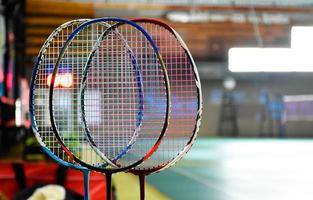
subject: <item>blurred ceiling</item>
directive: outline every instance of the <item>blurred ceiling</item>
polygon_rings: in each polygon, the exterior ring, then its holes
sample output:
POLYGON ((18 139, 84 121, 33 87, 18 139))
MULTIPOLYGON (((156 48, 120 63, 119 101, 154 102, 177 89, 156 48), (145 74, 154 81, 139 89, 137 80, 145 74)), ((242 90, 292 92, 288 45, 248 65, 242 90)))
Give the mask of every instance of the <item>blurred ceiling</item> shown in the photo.
POLYGON ((228 5, 237 6, 247 6, 251 5, 256 6, 292 6, 290 7, 299 6, 313 6, 313 1, 311 0, 259 0, 255 1, 249 0, 130 0, 97 0, 70 0, 73 2, 93 2, 97 3, 101 2, 112 3, 131 3, 152 4, 177 5, 215 5, 230 6, 228 5))
POLYGON ((41 46, 53 29, 68 20, 78 18, 89 18, 111 16, 116 16, 129 18, 142 17, 151 17, 158 18, 175 28, 185 41, 199 66, 199 70, 204 74, 208 74, 207 78, 219 77, 223 77, 226 71, 228 49, 232 47, 255 47, 259 46, 266 47, 290 47, 290 30, 293 25, 313 25, 313 2, 301 0, 297 1, 264 1, 255 1, 253 6, 250 5, 251 0, 240 1, 194 0, 171 1, 167 0, 141 0, 129 2, 124 0, 106 0, 106 4, 99 1, 61 1, 39 0, 28 0, 26 12, 27 14, 26 22, 27 26, 26 33, 27 48, 26 50, 29 66, 32 66, 34 58, 38 53, 41 46))

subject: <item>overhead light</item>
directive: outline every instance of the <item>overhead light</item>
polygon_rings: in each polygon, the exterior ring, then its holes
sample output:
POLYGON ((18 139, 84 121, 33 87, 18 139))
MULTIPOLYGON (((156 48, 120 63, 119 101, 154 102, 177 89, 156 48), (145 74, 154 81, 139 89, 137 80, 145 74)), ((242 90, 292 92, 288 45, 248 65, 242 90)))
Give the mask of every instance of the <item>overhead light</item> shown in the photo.
POLYGON ((309 94, 305 95, 294 95, 284 96, 283 98, 284 102, 304 102, 306 101, 313 102, 313 95, 309 94))
POLYGON ((228 64, 230 72, 313 72, 313 58, 312 54, 313 46, 313 27, 292 27, 291 44, 291 48, 233 48, 229 49, 228 56, 228 64))
POLYGON ((228 77, 226 78, 225 78, 223 82, 223 86, 226 90, 231 91, 236 87, 236 80, 232 77, 228 77))
POLYGON ((289 48, 231 48, 228 53, 229 59, 228 67, 231 72, 313 72, 313 56, 310 55, 310 52, 304 52, 296 50, 289 48))
POLYGON ((205 12, 193 11, 189 11, 191 12, 171 12, 166 15, 167 19, 171 20, 169 21, 184 23, 197 23, 206 22, 210 20, 210 16, 209 13, 205 12))
POLYGON ((291 30, 291 48, 296 49, 313 49, 313 27, 309 26, 293 26, 291 30))

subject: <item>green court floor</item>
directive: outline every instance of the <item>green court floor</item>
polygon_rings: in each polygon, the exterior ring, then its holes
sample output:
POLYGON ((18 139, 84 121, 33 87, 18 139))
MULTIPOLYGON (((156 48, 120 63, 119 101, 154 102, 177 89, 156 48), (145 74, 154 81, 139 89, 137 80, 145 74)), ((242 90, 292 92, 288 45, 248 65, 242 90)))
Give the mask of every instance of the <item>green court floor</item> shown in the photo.
POLYGON ((278 200, 282 199, 287 200, 313 200, 313 140, 307 139, 198 139, 192 149, 184 159, 174 167, 160 173, 151 175, 147 179, 148 185, 152 186, 165 198, 177 200, 278 200))

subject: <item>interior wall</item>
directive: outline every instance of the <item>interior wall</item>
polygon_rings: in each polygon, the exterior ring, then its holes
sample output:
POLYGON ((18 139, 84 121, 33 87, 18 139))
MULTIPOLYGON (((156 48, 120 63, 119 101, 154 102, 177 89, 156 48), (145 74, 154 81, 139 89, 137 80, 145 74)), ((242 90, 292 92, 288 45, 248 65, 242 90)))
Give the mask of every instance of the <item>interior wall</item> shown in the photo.
MULTIPOLYGON (((259 135, 260 115, 262 107, 260 100, 260 95, 263 91, 267 91, 270 97, 274 98, 276 94, 287 95, 294 95, 313 94, 313 74, 273 74, 269 75, 263 74, 258 74, 258 76, 251 74, 247 74, 237 81, 237 85, 234 91, 237 95, 237 101, 236 105, 238 109, 238 116, 239 136, 246 137, 254 137, 259 135)), ((219 97, 222 90, 223 92, 222 80, 205 80, 204 77, 201 81, 202 85, 203 99, 203 115, 201 128, 199 134, 201 136, 218 136, 218 128, 221 105, 219 97)), ((313 121, 308 122, 288 122, 286 125, 286 129, 287 137, 313 137, 313 121)))

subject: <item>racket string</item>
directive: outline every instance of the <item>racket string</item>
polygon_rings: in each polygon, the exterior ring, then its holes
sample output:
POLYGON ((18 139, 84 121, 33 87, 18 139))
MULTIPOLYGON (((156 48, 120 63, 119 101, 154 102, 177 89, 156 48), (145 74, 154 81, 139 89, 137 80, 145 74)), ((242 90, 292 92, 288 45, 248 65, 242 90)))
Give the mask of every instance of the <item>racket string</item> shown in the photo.
MULTIPOLYGON (((124 165, 135 161, 144 156, 153 146, 158 137, 156 133, 160 134, 164 122, 166 95, 164 77, 157 57, 154 51, 145 37, 131 26, 125 24, 106 34, 101 45, 94 54, 90 70, 88 74, 87 88, 86 91, 90 91, 96 89, 100 90, 102 94, 102 101, 99 108, 99 113, 94 114, 107 123, 91 126, 91 119, 87 119, 88 126, 98 149, 106 155, 109 159, 113 159, 128 145, 132 145, 128 153, 117 161, 120 164, 124 165), (141 93, 138 89, 138 69, 142 80, 141 82, 143 90, 141 93), (138 107, 143 95, 143 111, 138 107), (106 84, 99 84, 95 80, 99 81, 106 84), (152 142, 151 136, 154 136, 154 142, 152 142), (143 117, 143 120, 137 118, 143 117)), ((95 100, 85 95, 85 102, 91 102, 95 100)), ((86 113, 91 112, 90 108, 86 104, 86 113)))
MULTIPOLYGON (((71 149, 71 152, 84 161, 97 165, 104 162, 92 149, 86 139, 84 130, 82 125, 81 114, 79 107, 80 101, 79 91, 82 75, 84 65, 93 46, 102 32, 106 30, 107 26, 104 24, 99 24, 99 25, 86 28, 83 32, 84 34, 78 33, 67 47, 59 65, 58 74, 66 72, 70 73, 72 78, 72 84, 65 88, 60 88, 58 87, 54 88, 53 103, 53 110, 57 127, 62 140, 67 148, 71 149)), ((95 94, 93 94, 96 98, 95 94)))
POLYGON ((144 163, 136 167, 135 170, 140 170, 157 169, 168 164, 178 156, 184 150, 190 139, 194 131, 198 108, 197 90, 193 68, 193 66, 185 50, 172 32, 160 25, 154 23, 142 22, 137 23, 144 28, 156 43, 160 50, 160 52, 167 68, 171 87, 171 114, 170 123, 166 132, 166 135, 163 139, 158 149, 151 157, 151 158, 144 163))
MULTIPOLYGON (((34 103, 33 108, 36 125, 38 129, 38 132, 42 141, 48 149, 61 159, 68 162, 72 162, 69 158, 60 147, 50 127, 51 127, 49 116, 48 104, 47 103, 48 96, 49 76, 52 73, 53 65, 63 44, 71 30, 68 26, 56 31, 53 37, 44 44, 45 49, 42 52, 41 63, 39 64, 35 79, 34 90, 33 95, 34 103)), ((73 22, 73 25, 75 29, 80 22, 76 22, 76 26, 73 22)))

